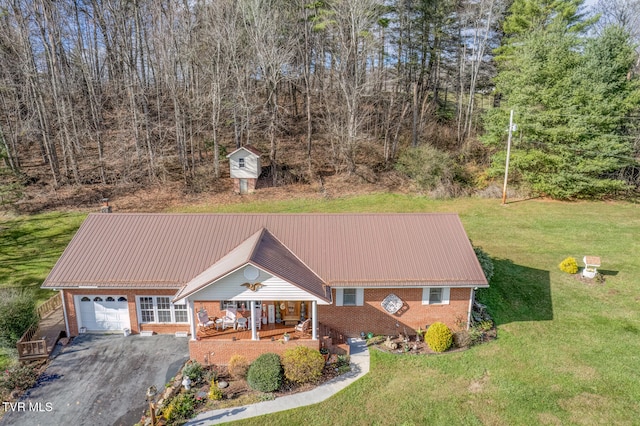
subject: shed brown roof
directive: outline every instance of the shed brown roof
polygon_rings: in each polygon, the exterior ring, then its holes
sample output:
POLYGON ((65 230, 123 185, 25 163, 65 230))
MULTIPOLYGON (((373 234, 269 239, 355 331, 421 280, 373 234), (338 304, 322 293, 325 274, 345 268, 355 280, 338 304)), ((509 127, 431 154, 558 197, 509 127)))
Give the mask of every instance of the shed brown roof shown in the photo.
POLYGON ((259 157, 261 156, 261 152, 256 148, 251 145, 247 144, 233 151, 225 157, 227 157, 228 158, 236 152, 243 149, 259 157))
MULTIPOLYGON (((180 288, 217 262, 262 228, 266 229, 298 259, 331 286, 433 286, 446 284, 453 286, 487 286, 487 282, 457 214, 91 214, 86 219, 44 282, 43 288, 71 288, 82 286, 137 288, 180 288)), ((269 255, 265 250, 262 262, 267 264, 277 262, 278 254, 269 255)))

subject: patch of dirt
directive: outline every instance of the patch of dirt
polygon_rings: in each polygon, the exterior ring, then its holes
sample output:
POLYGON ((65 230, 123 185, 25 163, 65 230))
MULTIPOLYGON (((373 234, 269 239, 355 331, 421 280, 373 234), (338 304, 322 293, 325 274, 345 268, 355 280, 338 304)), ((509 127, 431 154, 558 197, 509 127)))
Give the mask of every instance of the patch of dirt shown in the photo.
POLYGON ((469 392, 474 393, 479 393, 483 391, 485 387, 489 380, 489 375, 487 371, 485 370, 482 377, 479 379, 472 382, 471 383, 468 388, 469 392))
POLYGON ((411 185, 407 179, 394 171, 377 173, 375 179, 371 179, 369 170, 359 169, 353 174, 333 174, 325 176, 319 176, 309 183, 295 183, 274 187, 270 185, 267 178, 262 178, 255 193, 247 195, 234 194, 232 181, 228 178, 212 179, 202 186, 207 189, 198 192, 188 191, 183 182, 168 182, 160 184, 143 186, 139 184, 65 186, 57 189, 46 185, 32 185, 25 188, 24 197, 13 206, 18 213, 35 213, 60 210, 90 212, 99 212, 103 198, 108 198, 114 212, 159 212, 178 209, 188 206, 196 211, 200 206, 204 212, 209 206, 276 201, 295 199, 304 199, 319 200, 383 192, 396 192, 405 193, 411 191, 411 185))
POLYGON ((603 285, 606 283, 606 279, 604 275, 598 273, 594 278, 587 278, 582 275, 581 270, 577 272, 579 273, 574 274, 574 278, 578 281, 586 285, 593 286, 603 285))

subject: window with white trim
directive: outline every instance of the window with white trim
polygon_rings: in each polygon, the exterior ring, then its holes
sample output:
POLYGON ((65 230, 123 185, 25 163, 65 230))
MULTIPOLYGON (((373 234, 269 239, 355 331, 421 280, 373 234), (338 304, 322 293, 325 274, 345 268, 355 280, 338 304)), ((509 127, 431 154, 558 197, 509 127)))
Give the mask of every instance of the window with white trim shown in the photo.
POLYGON ((166 323, 171 322, 171 306, 169 297, 156 297, 156 301, 158 316, 158 322, 166 323))
POLYGON ((444 305, 449 304, 450 291, 450 287, 423 287, 422 305, 444 305))
POLYGON ((431 288, 430 291, 429 296, 429 300, 430 304, 441 304, 442 302, 442 298, 443 288, 431 288))
POLYGON ((238 167, 241 168, 245 168, 246 166, 245 162, 245 158, 239 158, 238 161, 238 167))
POLYGON ((177 323, 187 323, 188 321, 188 316, 187 307, 186 303, 184 304, 175 304, 173 305, 175 321, 177 323))
POLYGON ((364 306, 364 288, 336 288, 336 306, 364 306))
POLYGON ((348 288, 343 290, 343 306, 356 306, 356 289, 354 288, 348 288))
POLYGON ((139 311, 141 315, 142 322, 155 322, 154 306, 153 297, 139 297, 139 311))
POLYGON ((169 296, 138 296, 138 309, 140 313, 141 322, 146 323, 188 323, 188 318, 187 307, 185 303, 179 304, 172 304, 169 296))

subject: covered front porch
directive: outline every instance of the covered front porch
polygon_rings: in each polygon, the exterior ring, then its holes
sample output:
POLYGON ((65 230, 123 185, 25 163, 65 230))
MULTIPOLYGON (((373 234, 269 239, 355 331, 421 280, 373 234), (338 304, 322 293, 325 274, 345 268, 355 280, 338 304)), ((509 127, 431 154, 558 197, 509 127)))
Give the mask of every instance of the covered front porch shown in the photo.
POLYGON ((207 301, 203 300, 188 301, 188 308, 191 320, 190 325, 190 333, 193 339, 199 339, 213 337, 220 339, 244 339, 259 340, 279 336, 284 339, 285 333, 293 337, 302 337, 318 340, 319 321, 318 317, 317 300, 293 300, 263 301, 249 300, 239 296, 230 300, 207 301))
POLYGON ((192 359, 211 362, 213 352, 218 354, 231 352, 224 362, 235 352, 251 359, 262 353, 270 352, 283 353, 285 345, 302 344, 316 349, 320 349, 318 306, 331 304, 331 290, 322 280, 266 229, 261 228, 225 256, 184 286, 174 297, 174 303, 184 300, 187 304, 190 321, 190 350, 192 359), (285 341, 283 335, 301 322, 305 322, 305 332, 292 341, 285 341), (198 334, 209 333, 213 328, 217 334, 222 331, 218 338, 198 338, 198 334), (233 329, 234 334, 224 332, 233 329), (274 346, 269 350, 265 350, 269 346, 274 346))
POLYGON ((251 362, 264 353, 276 353, 282 355, 287 350, 296 346, 304 346, 317 350, 324 348, 330 353, 337 354, 348 354, 349 348, 343 335, 320 322, 313 333, 311 327, 305 332, 297 331, 295 325, 288 325, 283 322, 277 323, 261 324, 260 329, 252 330, 241 328, 228 327, 223 329, 213 327, 206 329, 198 327, 189 344, 191 358, 205 365, 220 364, 227 364, 232 355, 241 355, 251 362))

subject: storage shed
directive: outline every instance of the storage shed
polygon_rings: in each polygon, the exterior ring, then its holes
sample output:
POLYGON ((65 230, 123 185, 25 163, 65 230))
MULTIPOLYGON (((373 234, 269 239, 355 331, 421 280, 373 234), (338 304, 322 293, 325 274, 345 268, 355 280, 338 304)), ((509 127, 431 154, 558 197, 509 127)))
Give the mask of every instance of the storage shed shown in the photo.
POLYGON ((234 182, 234 192, 241 194, 245 194, 254 192, 257 180, 261 173, 260 152, 255 148, 249 145, 245 145, 227 155, 230 166, 230 176, 234 182))

